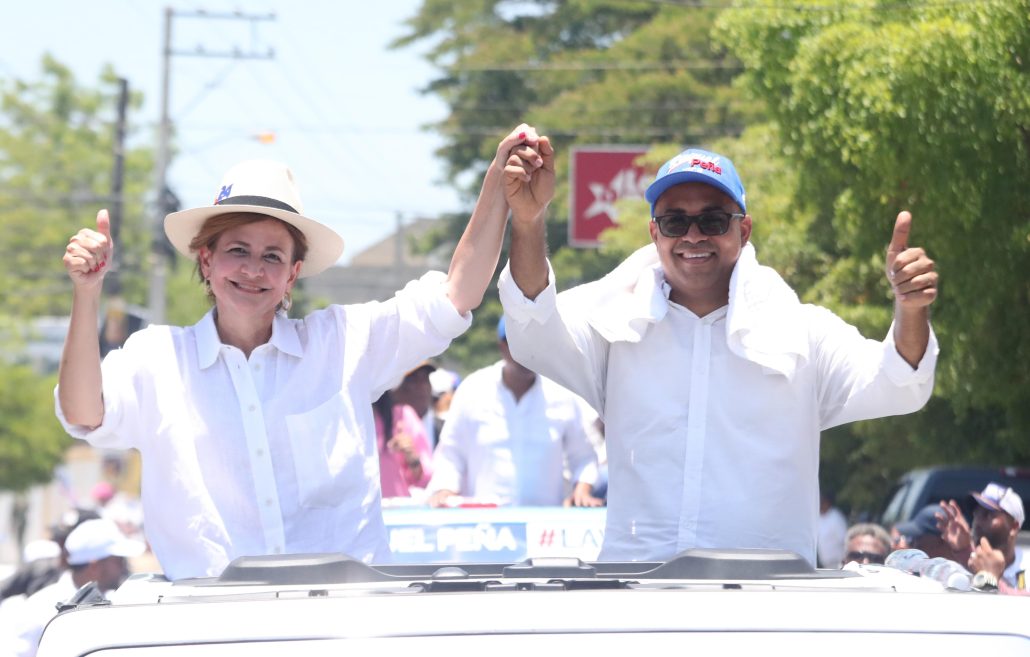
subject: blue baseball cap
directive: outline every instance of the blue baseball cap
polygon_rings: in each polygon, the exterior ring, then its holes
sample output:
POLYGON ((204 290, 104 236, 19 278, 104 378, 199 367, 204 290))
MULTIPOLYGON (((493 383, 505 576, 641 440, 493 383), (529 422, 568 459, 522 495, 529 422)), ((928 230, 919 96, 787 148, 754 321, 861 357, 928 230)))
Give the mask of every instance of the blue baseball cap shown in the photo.
POLYGON ((732 162, 728 158, 706 150, 695 148, 685 150, 662 165, 654 180, 645 192, 645 197, 651 205, 651 213, 654 217, 656 200, 671 187, 682 183, 695 182, 705 183, 718 189, 728 196, 746 213, 745 190, 732 162))
POLYGON ((938 504, 930 504, 921 508, 917 514, 907 521, 899 523, 895 527, 899 533, 907 537, 912 540, 928 535, 940 537, 941 533, 937 525, 937 514, 943 512, 938 504))

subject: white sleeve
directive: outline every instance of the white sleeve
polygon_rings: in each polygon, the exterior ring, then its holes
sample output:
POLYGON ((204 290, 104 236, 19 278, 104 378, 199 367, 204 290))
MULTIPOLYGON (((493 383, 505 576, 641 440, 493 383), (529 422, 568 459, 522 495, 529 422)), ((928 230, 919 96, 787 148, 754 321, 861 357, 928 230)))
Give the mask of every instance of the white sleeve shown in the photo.
POLYGON ((923 407, 932 395, 935 368, 939 347, 932 329, 925 354, 915 369, 898 354, 893 338, 893 323, 883 342, 863 338, 857 330, 826 309, 810 306, 814 354, 819 372, 819 394, 821 413, 821 428, 825 429, 859 420, 911 413, 923 407))
POLYGON ((557 297, 554 275, 548 262, 548 287, 533 300, 526 298, 510 276, 510 262, 501 272, 498 285, 501 301, 505 311, 507 340, 513 356, 522 365, 556 382, 580 396, 603 417, 608 349, 608 343, 588 325, 583 317, 574 317, 572 313, 563 312, 557 297))
MULTIPOLYGON (((436 356, 446 350, 452 340, 468 329, 472 321, 472 314, 459 315, 446 293, 446 275, 437 271, 429 271, 419 279, 410 282, 390 300, 350 306, 344 314, 337 305, 337 319, 363 317, 366 324, 361 328, 368 333, 365 354, 375 396, 396 385, 406 372, 427 358, 436 356)), ((347 335, 353 335, 350 329, 345 329, 347 335)))
POLYGON ((104 412, 102 423, 94 429, 69 423, 64 414, 59 399, 59 386, 54 387, 55 415, 67 433, 75 438, 85 440, 95 447, 121 449, 138 447, 141 434, 141 417, 138 401, 139 396, 135 386, 147 349, 147 339, 153 334, 152 330, 133 334, 125 346, 107 353, 101 365, 102 393, 104 412))

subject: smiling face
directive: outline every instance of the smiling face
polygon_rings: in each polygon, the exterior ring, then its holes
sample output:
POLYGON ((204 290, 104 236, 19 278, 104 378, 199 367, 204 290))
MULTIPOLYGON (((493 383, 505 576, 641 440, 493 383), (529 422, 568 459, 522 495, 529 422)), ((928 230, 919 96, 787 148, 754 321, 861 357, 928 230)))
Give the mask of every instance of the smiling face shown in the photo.
POLYGON ((278 306, 297 279, 302 263, 294 260, 295 241, 282 221, 270 218, 233 225, 222 231, 211 248, 201 247, 199 254, 199 263, 202 276, 208 280, 220 317, 248 317, 270 322, 278 306))
MULTIPOLYGON (((682 237, 672 238, 662 235, 654 221, 649 224, 652 239, 656 245, 666 280, 671 288, 670 300, 689 309, 699 316, 703 316, 727 304, 730 278, 743 246, 751 235, 751 217, 746 217, 731 220, 728 231, 724 235, 705 236, 695 222, 682 237)), ((720 210, 731 213, 740 213, 740 209, 729 197, 714 187, 703 183, 690 182, 671 187, 661 195, 655 204, 655 216, 677 212, 695 215, 710 210, 720 210)))

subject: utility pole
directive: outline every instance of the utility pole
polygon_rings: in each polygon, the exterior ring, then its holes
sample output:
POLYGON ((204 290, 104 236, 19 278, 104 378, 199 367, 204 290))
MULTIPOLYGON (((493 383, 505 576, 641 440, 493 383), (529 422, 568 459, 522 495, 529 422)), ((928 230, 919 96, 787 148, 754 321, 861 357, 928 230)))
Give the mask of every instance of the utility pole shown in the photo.
POLYGON ((396 226, 396 230, 394 242, 394 258, 395 268, 398 273, 402 271, 405 263, 405 235, 403 217, 401 213, 397 211, 395 220, 396 226))
POLYGON ((169 6, 164 9, 164 33, 162 51, 162 79, 161 110, 155 166, 155 178, 156 196, 153 224, 151 252, 151 272, 149 292, 149 321, 152 325, 165 323, 166 298, 166 281, 169 262, 174 254, 164 235, 163 226, 164 217, 171 210, 169 200, 172 196, 167 185, 167 172, 169 161, 171 125, 170 111, 171 61, 173 56, 183 56, 230 59, 272 59, 275 53, 270 49, 264 52, 251 51, 245 52, 237 48, 225 51, 209 51, 199 46, 192 50, 174 50, 172 43, 174 18, 188 18, 206 20, 228 20, 256 22, 276 20, 274 14, 247 14, 240 12, 177 11, 169 6))
MULTIPOLYGON (((124 145, 126 129, 126 118, 128 98, 128 80, 119 77, 119 94, 117 108, 117 118, 113 143, 114 152, 110 203, 109 207, 110 225, 113 240, 116 245, 120 245, 121 228, 124 220, 124 199, 123 195, 124 179, 124 145)), ((121 277, 117 267, 113 267, 104 278, 105 295, 119 296, 122 290, 121 277)))

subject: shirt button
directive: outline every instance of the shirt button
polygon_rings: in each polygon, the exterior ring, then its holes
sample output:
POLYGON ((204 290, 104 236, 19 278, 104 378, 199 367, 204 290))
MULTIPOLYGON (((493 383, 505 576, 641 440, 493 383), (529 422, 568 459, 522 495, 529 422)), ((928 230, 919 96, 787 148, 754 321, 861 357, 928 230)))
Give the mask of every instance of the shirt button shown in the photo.
POLYGON ((276 554, 281 554, 283 550, 282 551, 282 547, 278 546, 276 546, 273 548, 273 552, 276 554))
POLYGON ((266 506, 271 507, 273 504, 273 500, 270 498, 269 498, 265 500, 265 502, 266 506))
POLYGON ((254 404, 250 404, 252 405, 249 405, 248 410, 252 412, 256 410, 256 406, 254 404))
POLYGON ((254 370, 256 371, 260 371, 261 367, 261 365, 259 364, 255 364, 254 366, 254 370))
POLYGON ((255 451, 256 456, 260 457, 264 455, 264 450, 261 448, 257 448, 255 451))

